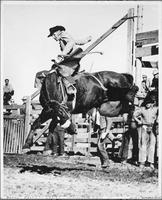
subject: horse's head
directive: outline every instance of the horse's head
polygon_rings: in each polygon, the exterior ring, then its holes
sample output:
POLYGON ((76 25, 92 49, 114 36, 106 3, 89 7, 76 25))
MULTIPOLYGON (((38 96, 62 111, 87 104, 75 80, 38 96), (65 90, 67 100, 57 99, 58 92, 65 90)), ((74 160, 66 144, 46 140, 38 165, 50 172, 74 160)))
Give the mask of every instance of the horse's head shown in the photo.
MULTIPOLYGON (((59 120, 61 125, 65 124, 70 117, 70 115, 67 106, 63 104, 63 96, 61 91, 60 82, 60 78, 57 72, 57 69, 55 69, 45 77, 44 81, 43 81, 40 93, 40 102, 43 108, 52 110, 52 112, 59 120)), ((70 121, 65 125, 70 125, 70 121)))

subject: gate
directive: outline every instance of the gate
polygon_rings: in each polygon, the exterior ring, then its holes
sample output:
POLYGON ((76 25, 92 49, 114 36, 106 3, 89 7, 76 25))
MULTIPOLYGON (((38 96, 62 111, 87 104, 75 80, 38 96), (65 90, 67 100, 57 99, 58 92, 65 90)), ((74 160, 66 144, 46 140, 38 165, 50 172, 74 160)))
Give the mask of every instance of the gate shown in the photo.
POLYGON ((24 137, 24 123, 25 119, 24 115, 4 115, 3 120, 3 152, 6 153, 14 153, 21 154, 22 152, 22 147, 24 143, 25 138, 24 137))

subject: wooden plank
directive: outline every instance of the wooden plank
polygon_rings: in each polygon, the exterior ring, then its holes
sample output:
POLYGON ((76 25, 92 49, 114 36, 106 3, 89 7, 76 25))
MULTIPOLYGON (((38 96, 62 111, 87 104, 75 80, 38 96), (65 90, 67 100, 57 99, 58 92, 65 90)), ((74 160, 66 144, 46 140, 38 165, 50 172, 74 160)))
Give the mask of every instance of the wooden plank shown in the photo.
POLYGON ((88 132, 84 133, 82 133, 78 132, 76 136, 78 138, 88 138, 88 134, 90 134, 88 132))
POLYGON ((4 122, 4 132, 3 145, 3 152, 6 153, 7 151, 7 146, 8 136, 9 122, 9 121, 5 119, 4 122))
POLYGON ((3 105, 3 108, 6 109, 16 110, 21 108, 25 108, 25 106, 24 105, 20 105, 15 104, 11 105, 3 105))
POLYGON ((19 145, 20 145, 19 149, 19 153, 22 153, 22 148, 24 144, 24 136, 25 138, 24 131, 24 127, 25 129, 24 123, 21 123, 21 128, 20 137, 20 141, 19 145))
POLYGON ((147 61, 141 61, 143 69, 144 68, 158 68, 158 62, 155 62, 151 61, 153 62, 147 61))
POLYGON ((33 139, 33 143, 35 143, 42 135, 49 127, 50 123, 52 120, 53 119, 49 119, 47 122, 47 124, 43 127, 45 128, 41 129, 42 130, 38 133, 37 134, 33 139))
POLYGON ((6 134, 7 136, 6 132, 7 128, 7 124, 6 120, 3 120, 3 153, 7 152, 6 151, 6 134))
POLYGON ((82 58, 83 57, 93 49, 107 37, 112 33, 120 26, 128 19, 128 15, 127 13, 124 17, 119 20, 107 31, 102 35, 93 43, 84 51, 79 55, 75 57, 77 57, 82 58))
POLYGON ((117 134, 123 134, 124 133, 124 129, 122 128, 113 128, 112 131, 113 135, 114 133, 117 134))
POLYGON ((17 128, 17 144, 16 153, 19 153, 19 149, 20 139, 21 127, 21 123, 19 121, 17 128))
POLYGON ((40 104, 39 100, 33 100, 35 101, 31 101, 32 108, 35 110, 42 110, 43 109, 41 105, 40 104))
POLYGON ((146 56, 157 55, 159 51, 159 49, 157 45, 153 45, 155 46, 140 47, 142 48, 136 48, 135 53, 136 58, 145 57, 146 56))
POLYGON ((76 143, 76 147, 78 147, 82 148, 87 147, 87 148, 91 145, 88 143, 76 143))
POLYGON ((34 92, 31 96, 31 100, 32 100, 37 96, 40 94, 40 87, 38 90, 34 92))
POLYGON ((29 149, 32 151, 43 151, 44 150, 44 146, 33 146, 29 149))
POLYGON ((88 138, 76 138, 76 142, 79 143, 88 143, 88 138))
POLYGON ((72 138, 70 151, 74 151, 74 149, 76 145, 75 143, 76 139, 76 135, 72 135, 72 138))
POLYGON ((145 45, 149 44, 158 43, 159 41, 159 31, 157 30, 152 31, 139 33, 136 34, 136 44, 134 45, 138 46, 136 47, 145 45))
POLYGON ((91 147, 90 150, 90 152, 97 152, 97 147, 91 147))
POLYGON ((31 99, 29 95, 26 100, 26 104, 25 113, 26 113, 25 116, 25 126, 24 135, 25 135, 24 139, 26 139, 29 133, 31 125, 30 127, 30 120, 31 106, 31 99))
POLYGON ((12 129, 11 124, 11 120, 8 121, 8 126, 7 139, 7 143, 6 144, 7 148, 6 149, 6 153, 10 153, 11 139, 12 135, 11 132, 12 129))
POLYGON ((16 120, 18 119, 21 120, 25 118, 25 116, 23 115, 12 114, 8 115, 3 115, 3 118, 6 119, 11 119, 9 120, 13 119, 17 119, 16 120))
POLYGON ((87 131, 87 128, 79 128, 78 127, 77 132, 81 134, 85 133, 86 135, 87 131))
POLYGON ((124 118, 122 117, 109 117, 109 119, 113 122, 123 122, 124 120, 124 118))
MULTIPOLYGON (((76 138, 75 141, 77 143, 88 143, 88 138, 76 138)), ((67 138, 66 140, 65 138, 65 143, 69 143, 72 142, 72 138, 67 138)))

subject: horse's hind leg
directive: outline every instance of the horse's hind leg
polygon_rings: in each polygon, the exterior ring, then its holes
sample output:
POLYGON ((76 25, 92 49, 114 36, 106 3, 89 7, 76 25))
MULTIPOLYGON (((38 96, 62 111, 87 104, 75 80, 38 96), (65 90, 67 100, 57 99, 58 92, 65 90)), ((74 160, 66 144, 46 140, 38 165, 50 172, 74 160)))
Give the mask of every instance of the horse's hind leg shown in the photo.
POLYGON ((48 111, 44 110, 42 110, 42 111, 38 118, 36 119, 31 127, 31 129, 27 137, 24 145, 23 146, 23 152, 25 153, 31 150, 30 149, 30 148, 33 144, 33 137, 35 130, 39 128, 41 124, 45 122, 49 119, 51 118, 51 112, 49 113, 48 111))

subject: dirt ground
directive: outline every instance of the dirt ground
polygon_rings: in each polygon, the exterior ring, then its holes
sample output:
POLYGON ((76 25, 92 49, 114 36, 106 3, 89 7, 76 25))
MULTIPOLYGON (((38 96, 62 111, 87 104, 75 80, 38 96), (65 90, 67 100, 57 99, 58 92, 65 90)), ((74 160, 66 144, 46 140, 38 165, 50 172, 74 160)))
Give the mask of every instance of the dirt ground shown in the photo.
POLYGON ((129 164, 123 164, 111 161, 109 168, 103 170, 100 166, 100 162, 98 157, 70 156, 65 158, 49 156, 46 157, 41 155, 13 155, 4 155, 3 186, 3 198, 12 198, 16 199, 23 198, 101 198, 136 198, 140 199, 145 198, 160 198, 160 195, 158 185, 158 170, 150 170, 146 168, 141 171, 139 167, 129 164))

